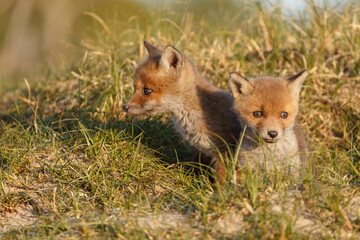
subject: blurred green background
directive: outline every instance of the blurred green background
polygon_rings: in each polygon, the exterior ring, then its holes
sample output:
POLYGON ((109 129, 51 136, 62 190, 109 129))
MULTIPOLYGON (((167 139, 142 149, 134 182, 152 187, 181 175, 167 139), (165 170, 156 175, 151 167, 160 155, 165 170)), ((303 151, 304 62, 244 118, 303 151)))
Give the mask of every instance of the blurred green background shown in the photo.
POLYGON ((140 1, 114 0, 1 0, 0 5, 0 72, 2 77, 27 72, 33 72, 42 68, 44 64, 49 64, 48 59, 66 62, 73 59, 81 40, 84 36, 93 34, 95 29, 99 27, 99 23, 107 24, 111 23, 116 25, 116 32, 123 32, 128 30, 127 22, 137 20, 141 28, 152 24, 150 12, 156 11, 159 17, 169 18, 168 21, 172 21, 177 24, 181 21, 184 13, 196 11, 196 21, 200 22, 206 14, 207 21, 211 20, 221 25, 227 23, 221 22, 220 13, 235 14, 234 8, 235 4, 228 0, 214 1, 140 1))
MULTIPOLYGON (((96 29, 104 29, 115 39, 117 35, 128 34, 132 31, 143 32, 145 36, 152 36, 156 38, 156 28, 160 33, 162 27, 173 26, 181 31, 187 31, 195 33, 199 30, 214 34, 221 32, 235 32, 239 29, 246 29, 252 18, 258 18, 262 8, 271 7, 275 9, 272 13, 280 12, 286 10, 290 3, 294 9, 302 5, 300 11, 296 11, 300 16, 305 9, 305 1, 269 1, 215 0, 157 0, 151 1, 107 0, 0 0, 0 88, 15 86, 26 77, 32 76, 51 69, 63 70, 70 67, 74 60, 78 60, 84 52, 82 48, 85 43, 81 41, 101 32, 96 29), (282 8, 276 10, 276 6, 282 4, 282 8), (159 24, 154 28, 153 24, 160 22, 164 24, 159 24)), ((317 1, 323 4, 333 3, 334 8, 340 7, 339 3, 346 1, 317 1)), ((259 30, 254 28, 246 31, 248 35, 259 30)), ((169 38, 165 44, 174 42, 169 32, 169 38)))
POLYGON ((37 73, 55 64, 59 65, 70 64, 78 56, 79 52, 80 41, 84 35, 90 34, 98 26, 93 24, 96 17, 98 17, 106 21, 113 19, 126 22, 131 16, 135 16, 146 19, 148 9, 144 3, 139 3, 135 1, 111 0, 50 0, 0 0, 0 68, 1 80, 11 84, 9 79, 14 80, 25 75, 37 73))

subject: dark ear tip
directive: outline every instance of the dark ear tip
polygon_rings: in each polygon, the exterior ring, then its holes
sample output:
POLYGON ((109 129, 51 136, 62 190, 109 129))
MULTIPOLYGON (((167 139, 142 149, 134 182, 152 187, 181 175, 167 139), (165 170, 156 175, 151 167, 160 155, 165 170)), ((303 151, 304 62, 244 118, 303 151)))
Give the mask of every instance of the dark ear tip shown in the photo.
POLYGON ((165 49, 170 49, 181 55, 182 55, 180 51, 178 49, 171 45, 167 45, 164 49, 165 52, 165 49))
POLYGON ((302 69, 304 70, 300 71, 299 75, 302 75, 305 71, 308 75, 308 70, 306 69, 302 69))
POLYGON ((229 77, 230 80, 233 78, 237 75, 239 74, 236 72, 230 72, 229 77))
POLYGON ((298 78, 303 75, 305 75, 305 78, 308 74, 308 70, 307 69, 303 69, 303 70, 296 74, 287 78, 287 80, 292 81, 296 80, 298 78))
POLYGON ((308 74, 308 70, 306 69, 304 69, 302 70, 295 75, 296 76, 300 76, 304 74, 308 74))
POLYGON ((248 81, 248 79, 243 76, 239 73, 237 72, 230 72, 230 74, 229 79, 230 79, 234 78, 239 77, 248 81))

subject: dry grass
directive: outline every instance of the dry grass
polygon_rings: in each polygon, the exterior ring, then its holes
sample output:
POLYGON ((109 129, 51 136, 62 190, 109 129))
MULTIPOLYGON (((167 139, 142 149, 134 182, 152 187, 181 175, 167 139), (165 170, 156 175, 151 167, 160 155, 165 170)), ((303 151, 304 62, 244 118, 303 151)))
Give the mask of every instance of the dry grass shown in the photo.
POLYGON ((89 13, 94 25, 82 39, 79 48, 83 55, 77 62, 48 69, 47 74, 33 78, 17 90, 1 90, 0 109, 0 192, 1 236, 7 238, 133 238, 137 239, 232 238, 296 239, 359 238, 360 232, 360 74, 360 45, 359 4, 349 4, 343 10, 323 9, 309 1, 306 14, 287 18, 278 7, 265 8, 259 4, 244 2, 237 3, 212 1, 207 8, 197 7, 195 3, 161 5, 158 11, 149 11, 149 18, 135 16, 125 21, 110 17, 106 18, 89 13), (174 45, 189 57, 209 80, 224 89, 228 89, 228 72, 235 71, 253 77, 264 75, 284 76, 293 74, 306 67, 310 73, 301 94, 299 122, 303 125, 313 151, 312 158, 317 168, 318 176, 311 174, 300 184, 279 174, 245 172, 238 184, 230 183, 220 191, 205 178, 194 175, 188 163, 191 152, 188 146, 180 140, 166 115, 142 120, 127 119, 120 107, 131 96, 134 68, 146 57, 142 43, 144 39, 159 46, 174 45), (29 220, 27 227, 16 223, 18 217, 29 220))

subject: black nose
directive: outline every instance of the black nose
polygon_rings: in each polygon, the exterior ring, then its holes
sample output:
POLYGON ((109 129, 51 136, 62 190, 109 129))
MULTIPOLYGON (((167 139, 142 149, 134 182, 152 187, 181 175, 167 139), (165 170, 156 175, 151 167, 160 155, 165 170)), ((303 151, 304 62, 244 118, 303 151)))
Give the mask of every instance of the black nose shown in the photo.
POLYGON ((268 135, 272 138, 276 138, 278 136, 278 132, 273 130, 269 131, 268 130, 268 135))
POLYGON ((128 108, 126 104, 123 105, 123 109, 126 113, 128 110, 128 108))

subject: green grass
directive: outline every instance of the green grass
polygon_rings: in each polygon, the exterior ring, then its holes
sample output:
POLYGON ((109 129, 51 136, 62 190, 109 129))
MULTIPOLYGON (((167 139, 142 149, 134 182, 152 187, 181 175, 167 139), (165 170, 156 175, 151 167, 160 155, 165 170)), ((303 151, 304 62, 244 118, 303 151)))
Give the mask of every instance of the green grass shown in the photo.
POLYGON ((304 14, 285 18, 279 7, 266 8, 259 4, 244 1, 239 3, 213 1, 205 8, 193 3, 161 5, 158 10, 146 11, 148 15, 124 20, 109 15, 101 17, 103 24, 93 15, 86 15, 94 20, 76 49, 83 55, 78 60, 54 67, 46 67, 46 72, 27 79, 30 84, 20 84, 17 89, 9 86, 1 89, 0 103, 0 236, 6 239, 81 238, 132 239, 329 239, 359 238, 360 232, 360 97, 360 30, 358 20, 359 4, 348 4, 343 10, 323 9, 309 1, 307 10, 307 21, 304 14), (307 67, 310 74, 301 93, 299 121, 304 128, 311 147, 311 158, 316 167, 317 175, 311 172, 300 183, 280 172, 249 171, 245 169, 239 175, 230 165, 227 171, 227 183, 219 188, 209 180, 209 175, 194 174, 191 149, 177 134, 168 115, 137 120, 124 115, 121 108, 133 91, 133 77, 136 66, 146 58, 142 40, 161 46, 172 44, 185 54, 211 82, 224 89, 228 89, 228 76, 231 71, 237 71, 246 76, 254 77, 263 75, 289 76, 307 67), (15 222, 18 216, 29 224, 24 226, 15 222))

